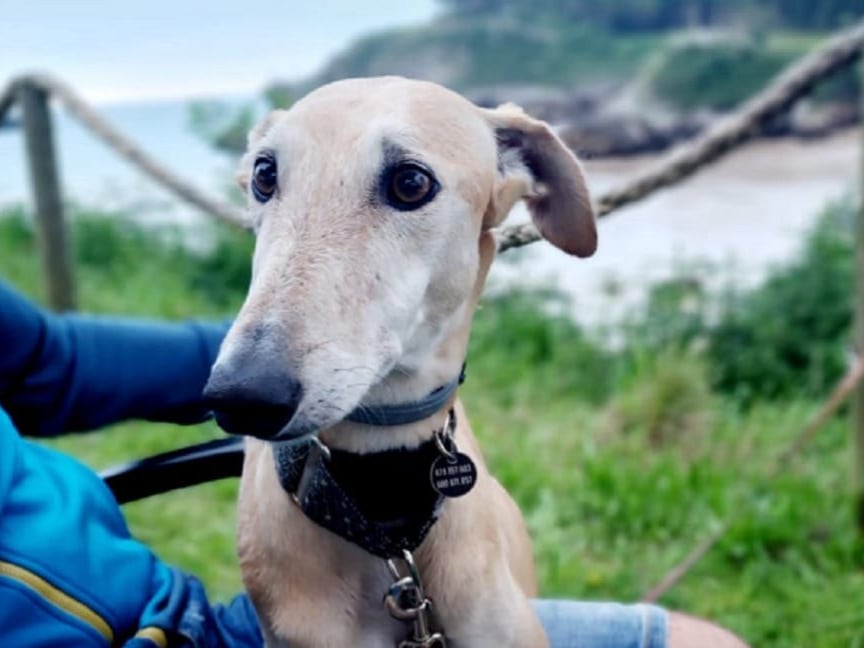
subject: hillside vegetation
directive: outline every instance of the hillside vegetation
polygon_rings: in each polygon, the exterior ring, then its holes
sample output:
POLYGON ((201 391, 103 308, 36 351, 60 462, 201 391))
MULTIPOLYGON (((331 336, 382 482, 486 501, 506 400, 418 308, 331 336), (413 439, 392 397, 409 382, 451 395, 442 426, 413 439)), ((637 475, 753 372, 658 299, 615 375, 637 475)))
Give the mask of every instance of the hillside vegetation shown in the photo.
MULTIPOLYGON (((758 38, 738 33, 695 34, 654 32, 620 35, 586 25, 536 21, 527 26, 505 17, 493 20, 472 18, 444 19, 425 27, 372 34, 349 46, 309 80, 298 83, 275 82, 266 89, 260 103, 235 109, 216 102, 196 102, 189 108, 190 127, 216 148, 239 156, 245 146, 247 131, 260 118, 261 106, 286 107, 314 87, 343 78, 394 74, 438 82, 465 93, 470 99, 490 105, 513 100, 539 116, 553 115, 558 124, 584 131, 588 140, 608 143, 589 153, 603 156, 605 149, 629 151, 626 133, 669 129, 676 114, 683 133, 691 131, 687 114, 694 110, 725 111, 751 96, 782 69, 822 40, 823 34, 778 33, 758 38)), ((842 121, 848 124, 856 110, 860 82, 854 67, 822 85, 815 95, 818 102, 840 102, 842 121)), ((661 137, 663 144, 642 142, 644 151, 670 145, 676 136, 672 125, 670 137, 661 137)))
MULTIPOLYGON (((719 90, 708 86, 718 84, 727 108, 741 98, 724 92, 733 80, 741 81, 751 91, 828 31, 850 24, 864 14, 864 5, 858 0, 825 0, 807 3, 783 0, 611 0, 600 3, 587 0, 546 0, 528 3, 517 0, 441 0, 444 12, 438 19, 412 29, 388 30, 367 36, 350 45, 300 87, 304 90, 339 78, 397 74, 437 81, 461 91, 473 91, 495 85, 570 88, 598 83, 606 85, 631 81, 644 70, 651 54, 658 54, 684 30, 731 35, 748 46, 735 56, 724 56, 724 38, 701 39, 700 61, 694 61, 697 70, 704 70, 704 52, 720 46, 720 59, 710 67, 710 79, 694 77, 689 65, 690 52, 678 58, 665 71, 666 76, 674 77, 691 92, 719 90)), ((656 87, 661 97, 678 90, 667 82, 656 87)), ((688 96, 681 106, 687 108, 694 103, 688 96)))
MULTIPOLYGON (((824 39, 830 31, 864 16, 864 5, 858 0, 824 0, 812 3, 750 0, 617 0, 602 3, 583 0, 544 0, 536 4, 510 0, 441 0, 445 12, 427 24, 369 34, 348 45, 312 77, 298 81, 275 80, 264 90, 261 105, 235 109, 209 102, 192 105, 189 124, 216 147, 236 154, 243 150, 247 130, 255 122, 261 106, 284 107, 317 86, 343 78, 394 74, 433 81, 453 88, 482 103, 518 102, 541 114, 552 111, 563 123, 571 122, 590 135, 593 128, 613 140, 610 146, 600 146, 596 152, 629 150, 627 145, 615 144, 616 130, 668 128, 673 118, 683 121, 682 132, 689 131, 687 114, 692 111, 727 111, 747 99, 783 68, 824 39), (615 121, 616 114, 630 121, 615 121)), ((854 121, 858 111, 859 76, 853 67, 822 86, 816 94, 817 103, 840 103, 819 116, 826 129, 854 121)), ((642 148, 664 148, 678 137, 673 130, 670 140, 642 143, 642 148)))
POLYGON ((553 21, 527 23, 507 18, 493 19, 473 18, 451 18, 413 29, 389 31, 362 38, 333 59, 304 86, 312 87, 341 78, 393 74, 430 80, 464 91, 502 84, 556 87, 565 87, 580 83, 620 82, 633 76, 647 55, 657 47, 664 37, 653 34, 642 34, 623 39, 612 39, 609 33, 583 25, 562 25, 553 21))

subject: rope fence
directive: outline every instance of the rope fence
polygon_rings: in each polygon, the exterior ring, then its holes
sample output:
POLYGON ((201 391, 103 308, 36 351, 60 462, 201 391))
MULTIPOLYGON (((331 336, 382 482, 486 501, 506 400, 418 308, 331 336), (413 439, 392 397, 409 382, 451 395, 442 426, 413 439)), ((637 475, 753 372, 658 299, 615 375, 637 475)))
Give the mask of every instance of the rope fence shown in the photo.
MULTIPOLYGON (((678 183, 755 137, 766 123, 783 113, 797 101, 808 94, 816 84, 854 63, 859 58, 864 47, 864 21, 845 31, 841 32, 788 67, 738 110, 720 121, 697 138, 678 147, 662 158, 655 165, 618 188, 602 194, 596 201, 597 217, 603 217, 624 206, 645 198, 658 190, 678 183)), ((502 251, 537 241, 540 237, 532 223, 503 228, 497 233, 498 249, 502 251)))
MULTIPOLYGON (((718 122, 697 138, 674 149, 651 168, 618 188, 602 194, 596 201, 596 211, 599 217, 603 217, 624 206, 642 199, 661 189, 678 183, 755 137, 766 123, 784 112, 797 101, 808 94, 815 85, 856 61, 864 47, 864 20, 853 27, 838 34, 791 65, 737 111, 718 122)), ((19 77, 10 82, 0 95, 0 122, 15 100, 18 89, 23 85, 34 85, 59 100, 72 116, 119 155, 182 200, 227 223, 242 225, 244 220, 239 209, 227 203, 212 199, 150 156, 134 142, 104 119, 65 83, 47 74, 32 74, 19 77)), ((532 243, 541 238, 531 223, 501 228, 496 234, 499 252, 532 243)))
POLYGON ((12 81, 0 97, 0 122, 22 87, 34 86, 58 100, 66 110, 94 135, 120 156, 180 199, 225 222, 240 226, 244 222, 240 210, 228 203, 211 198, 149 155, 132 140, 117 129, 99 114, 65 83, 54 77, 44 74, 33 74, 20 77, 12 81))

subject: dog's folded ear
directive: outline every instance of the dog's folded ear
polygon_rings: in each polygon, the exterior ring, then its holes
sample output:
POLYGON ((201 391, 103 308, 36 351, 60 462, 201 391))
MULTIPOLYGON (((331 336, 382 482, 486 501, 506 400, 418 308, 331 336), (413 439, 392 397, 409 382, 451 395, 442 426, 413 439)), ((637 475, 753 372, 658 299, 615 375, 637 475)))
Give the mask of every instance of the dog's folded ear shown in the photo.
POLYGON ((484 228, 494 227, 504 219, 516 201, 524 199, 537 229, 544 238, 567 253, 582 257, 593 255, 597 245, 597 234, 594 213, 582 169, 577 159, 546 123, 532 118, 514 104, 506 104, 495 109, 483 111, 484 116, 493 128, 498 146, 498 175, 490 204, 484 219, 484 228))

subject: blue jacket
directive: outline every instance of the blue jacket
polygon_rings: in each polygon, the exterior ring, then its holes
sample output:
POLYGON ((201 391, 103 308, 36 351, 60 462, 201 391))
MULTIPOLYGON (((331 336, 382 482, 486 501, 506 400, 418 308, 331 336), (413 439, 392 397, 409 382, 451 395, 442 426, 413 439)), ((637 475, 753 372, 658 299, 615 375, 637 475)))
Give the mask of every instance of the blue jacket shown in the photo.
POLYGON ((201 648, 261 646, 263 642, 248 598, 240 596, 226 606, 209 604, 199 580, 161 563, 147 547, 132 538, 112 494, 91 470, 68 456, 22 439, 18 432, 44 437, 72 430, 88 430, 131 417, 189 423, 206 416, 199 396, 226 327, 194 324, 173 325, 70 315, 54 316, 41 311, 0 282, 0 645, 16 648, 124 646, 134 648, 177 646, 201 648))

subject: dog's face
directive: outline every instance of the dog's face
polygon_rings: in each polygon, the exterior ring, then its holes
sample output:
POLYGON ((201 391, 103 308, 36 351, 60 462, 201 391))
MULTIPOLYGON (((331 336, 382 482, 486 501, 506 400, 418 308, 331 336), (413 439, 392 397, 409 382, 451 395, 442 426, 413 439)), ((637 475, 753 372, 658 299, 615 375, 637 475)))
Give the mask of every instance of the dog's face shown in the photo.
POLYGON ((230 432, 273 438, 292 438, 330 427, 360 404, 399 403, 412 400, 457 374, 464 350, 441 354, 441 345, 469 323, 478 288, 492 255, 481 253, 483 232, 501 221, 517 199, 526 198, 540 232, 560 248, 584 257, 596 247, 594 221, 579 165, 547 127, 511 107, 485 112, 456 94, 433 84, 396 78, 345 80, 318 89, 286 111, 276 111, 252 131, 237 179, 248 194, 248 215, 257 237, 249 295, 224 342, 206 393, 222 426, 230 432))

